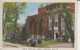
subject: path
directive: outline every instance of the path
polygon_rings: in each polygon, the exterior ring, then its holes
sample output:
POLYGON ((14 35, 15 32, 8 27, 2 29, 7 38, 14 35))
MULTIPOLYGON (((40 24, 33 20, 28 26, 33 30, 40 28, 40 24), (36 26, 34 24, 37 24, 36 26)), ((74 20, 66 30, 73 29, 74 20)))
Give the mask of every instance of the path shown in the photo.
POLYGON ((73 48, 72 45, 72 43, 66 43, 62 44, 58 44, 46 45, 45 46, 52 48, 73 48))
POLYGON ((19 44, 15 44, 11 43, 3 42, 3 47, 10 47, 21 48, 19 47, 24 48, 26 48, 28 46, 24 46, 19 44))
MULTIPOLYGON (((64 43, 64 44, 52 44, 52 45, 44 45, 51 48, 73 48, 71 43, 64 43)), ((12 47, 15 47, 15 48, 30 48, 28 46, 20 45, 20 44, 7 43, 7 42, 3 42, 3 47, 11 47, 12 48, 12 47)), ((31 48, 31 47, 30 47, 31 48)))

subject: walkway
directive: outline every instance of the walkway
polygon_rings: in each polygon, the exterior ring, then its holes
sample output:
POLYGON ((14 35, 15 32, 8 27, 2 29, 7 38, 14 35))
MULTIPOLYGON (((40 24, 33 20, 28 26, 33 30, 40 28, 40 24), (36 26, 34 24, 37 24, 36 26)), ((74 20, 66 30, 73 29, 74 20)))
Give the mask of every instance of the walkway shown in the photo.
MULTIPOLYGON (((28 46, 18 45, 20 44, 15 44, 11 43, 3 42, 3 47, 12 47, 21 48, 19 47, 23 48, 26 48, 28 46)), ((27 44, 26 43, 26 45, 27 45, 27 44)))
POLYGON ((52 48, 73 48, 72 45, 72 43, 66 43, 62 44, 58 44, 46 45, 45 46, 52 48))
MULTIPOLYGON (((64 43, 64 44, 52 44, 52 45, 44 45, 51 48, 73 48, 71 43, 64 43)), ((11 47, 12 48, 12 47, 15 47, 15 48, 30 48, 28 46, 20 45, 20 44, 7 43, 7 42, 3 42, 3 47, 11 47)), ((30 47, 31 48, 31 47, 30 47)))

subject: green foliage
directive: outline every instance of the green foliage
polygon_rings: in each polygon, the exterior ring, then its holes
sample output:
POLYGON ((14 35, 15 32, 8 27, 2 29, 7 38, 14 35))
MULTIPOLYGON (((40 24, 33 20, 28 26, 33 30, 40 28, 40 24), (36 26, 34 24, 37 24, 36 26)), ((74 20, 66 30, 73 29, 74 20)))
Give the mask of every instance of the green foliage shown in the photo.
MULTIPOLYGON (((15 33, 13 34, 14 43, 17 36, 18 37, 19 34, 18 33, 22 34, 20 32, 22 31, 19 30, 19 28, 16 27, 19 27, 17 26, 17 21, 19 19, 19 15, 24 13, 24 10, 26 8, 26 3, 24 2, 22 4, 21 2, 5 2, 3 3, 4 14, 5 14, 5 16, 3 16, 4 17, 4 20, 3 21, 5 21, 3 22, 3 25, 6 25, 4 27, 7 27, 8 30, 8 27, 11 28, 10 26, 8 26, 8 24, 13 24, 13 26, 12 27, 14 28, 14 30, 10 30, 15 33), (7 26, 8 26, 8 27, 7 26), (18 31, 17 30, 18 30, 18 31)), ((4 33, 5 31, 3 32, 4 33)), ((4 29, 3 30, 4 30, 4 29)), ((12 33, 11 34, 12 34, 12 33)))
POLYGON ((49 40, 48 41, 42 40, 42 44, 36 44, 36 47, 47 47, 45 45, 57 44, 66 43, 64 42, 60 42, 49 40))
POLYGON ((44 6, 44 4, 42 4, 41 3, 40 8, 44 6))
MULTIPOLYGON (((13 38, 14 33, 14 29, 15 29, 13 24, 8 24, 7 27, 4 28, 4 31, 5 37, 2 38, 9 38, 7 39, 11 42, 13 42, 13 40, 14 36, 13 38)), ((21 33, 22 33, 20 29, 19 30, 19 25, 17 25, 16 30, 15 40, 18 41, 20 38, 21 40, 21 33)), ((4 35, 3 34, 3 36, 4 36, 4 35)))
POLYGON ((70 38, 72 43, 74 44, 74 32, 72 30, 72 19, 74 19, 73 15, 72 17, 72 12, 69 12, 66 6, 67 5, 63 3, 63 4, 60 5, 59 3, 60 8, 61 6, 62 8, 65 13, 66 18, 65 16, 64 19, 65 25, 66 35, 70 37, 68 38, 70 38))
POLYGON ((64 37, 64 41, 67 42, 68 42, 68 38, 69 38, 66 34, 64 37))
MULTIPOLYGON (((72 20, 74 19, 74 15, 73 17, 72 12, 68 11, 66 3, 58 3, 56 4, 58 9, 59 7, 65 14, 65 18, 63 15, 63 19, 65 23, 65 29, 66 33, 65 37, 66 39, 64 40, 67 40, 67 38, 70 38, 72 43, 74 43, 74 32, 72 30, 72 20)), ((58 11, 60 10, 53 8, 51 12, 49 13, 52 14, 57 14, 55 13, 62 15, 59 13, 62 13, 58 11)))
POLYGON ((25 13, 24 12, 24 10, 26 6, 26 3, 14 2, 5 2, 4 1, 3 6, 5 17, 5 19, 4 20, 6 25, 8 25, 6 23, 14 23, 15 25, 15 22, 18 18, 19 20, 19 14, 25 13))
MULTIPOLYGON (((17 24, 16 29, 15 40, 17 41, 21 41, 22 40, 21 35, 22 37, 22 30, 20 30, 20 26, 18 25, 17 24)), ((14 29, 15 29, 15 28, 14 27, 14 29)), ((13 36, 13 38, 14 38, 14 37, 13 36)))
POLYGON ((47 41, 49 38, 50 40, 54 37, 52 32, 48 32, 46 37, 47 41))
POLYGON ((27 32, 27 25, 26 23, 23 27, 22 32, 22 36, 21 34, 22 40, 25 40, 29 38, 29 36, 27 32))
POLYGON ((50 12, 51 16, 53 14, 57 14, 58 12, 59 11, 55 8, 53 8, 50 12))

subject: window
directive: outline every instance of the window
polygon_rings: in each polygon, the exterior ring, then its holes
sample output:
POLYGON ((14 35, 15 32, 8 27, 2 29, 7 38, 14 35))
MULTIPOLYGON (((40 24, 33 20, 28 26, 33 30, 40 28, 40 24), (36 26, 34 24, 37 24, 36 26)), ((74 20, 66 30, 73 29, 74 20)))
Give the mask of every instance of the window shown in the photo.
POLYGON ((49 30, 51 30, 51 22, 49 22, 49 30))
POLYGON ((35 40, 37 37, 35 34, 34 36, 35 40))
POLYGON ((58 14, 55 14, 54 17, 55 20, 58 19, 58 14))
POLYGON ((46 24, 45 22, 45 26, 46 28, 46 24))
POLYGON ((58 22, 54 22, 54 27, 58 27, 58 22))
POLYGON ((50 26, 50 21, 49 23, 49 28, 50 26))
POLYGON ((61 30, 61 35, 65 35, 65 30, 61 30))
POLYGON ((61 21, 61 27, 64 27, 65 26, 65 22, 63 21, 61 21))
POLYGON ((60 10, 63 9, 59 7, 56 9, 60 10))
POLYGON ((75 13, 72 13, 73 18, 75 15, 75 13))
POLYGON ((66 15, 64 11, 62 14, 61 12, 61 21, 65 19, 64 18, 66 15))
POLYGON ((64 11, 62 14, 61 12, 61 16, 64 16, 65 18, 66 15, 64 11))
POLYGON ((32 38, 32 35, 29 37, 32 38))
POLYGON ((49 19, 50 21, 51 17, 49 14, 49 19))
POLYGON ((49 14, 49 21, 48 26, 49 24, 49 30, 51 30, 51 16, 49 14))
POLYGON ((49 22, 49 27, 51 27, 51 22, 49 22))

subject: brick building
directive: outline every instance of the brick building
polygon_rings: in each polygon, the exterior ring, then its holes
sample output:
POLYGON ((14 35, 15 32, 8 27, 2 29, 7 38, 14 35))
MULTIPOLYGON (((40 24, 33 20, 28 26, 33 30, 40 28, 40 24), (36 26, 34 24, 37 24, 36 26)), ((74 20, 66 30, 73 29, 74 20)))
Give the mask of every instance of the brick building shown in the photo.
MULTIPOLYGON (((63 39, 65 34, 65 23, 63 19, 62 18, 63 15, 65 18, 65 12, 62 11, 62 8, 58 7, 57 4, 54 3, 54 4, 49 5, 38 9, 38 14, 37 14, 30 16, 27 17, 26 22, 28 26, 28 34, 32 35, 29 37, 39 39, 41 39, 39 38, 46 39, 46 36, 51 33, 52 39, 56 39, 55 40, 59 39, 63 39), (51 11, 54 11, 52 14, 51 11), (57 9, 58 12, 56 12, 57 9)), ((65 3, 69 12, 71 12, 73 15, 74 16, 75 11, 75 7, 74 3, 65 3)), ((74 22, 74 18, 72 24, 73 22, 72 26, 73 24, 72 29, 74 32, 74 24, 73 26, 74 22)))

